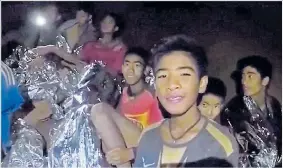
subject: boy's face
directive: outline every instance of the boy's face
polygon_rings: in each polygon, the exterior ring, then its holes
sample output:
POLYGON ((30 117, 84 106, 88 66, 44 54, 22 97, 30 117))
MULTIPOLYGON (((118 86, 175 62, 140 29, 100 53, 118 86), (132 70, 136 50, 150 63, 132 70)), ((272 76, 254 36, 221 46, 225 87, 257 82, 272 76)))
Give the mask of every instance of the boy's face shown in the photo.
POLYGON ((139 56, 135 54, 127 54, 125 58, 122 67, 122 72, 125 79, 128 85, 133 85, 139 82, 139 81, 143 79, 142 76, 143 78, 145 67, 145 63, 143 59, 139 56))
POLYGON ((155 70, 156 84, 156 93, 160 101, 163 106, 169 113, 174 115, 178 115, 182 114, 186 112, 195 104, 199 93, 203 93, 205 91, 207 83, 207 76, 202 77, 200 81, 199 76, 198 68, 196 62, 190 53, 181 51, 174 51, 167 54, 160 58, 155 70))
POLYGON ((79 24, 83 25, 84 24, 89 20, 91 19, 91 16, 86 12, 82 10, 78 10, 80 11, 77 11, 76 16, 76 20, 77 20, 79 24))
POLYGON ((106 16, 101 22, 100 25, 100 29, 102 33, 114 33, 114 32, 118 31, 118 27, 116 25, 115 19, 110 16, 106 16))
POLYGON ((201 113, 202 114, 208 118, 214 120, 219 114, 223 106, 224 101, 223 98, 214 94, 209 93, 204 95, 203 95, 202 99, 198 107, 201 113))
POLYGON ((46 7, 45 6, 44 13, 45 17, 50 25, 51 24, 52 24, 59 20, 60 20, 61 16, 60 15, 57 7, 53 5, 51 5, 46 7))
POLYGON ((260 73, 254 68, 250 66, 248 66, 244 68, 242 72, 242 77, 241 81, 244 94, 244 95, 249 96, 254 96, 261 92, 265 90, 265 86, 267 85, 269 80, 267 81, 266 79, 262 79, 260 73))

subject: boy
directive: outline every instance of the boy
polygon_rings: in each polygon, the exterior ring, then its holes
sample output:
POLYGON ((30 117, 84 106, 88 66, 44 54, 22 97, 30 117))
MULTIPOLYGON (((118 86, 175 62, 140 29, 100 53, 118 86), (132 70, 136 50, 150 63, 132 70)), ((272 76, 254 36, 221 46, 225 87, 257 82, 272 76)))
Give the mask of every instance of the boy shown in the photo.
POLYGON ((129 166, 129 164, 124 164, 134 158, 134 154, 133 149, 137 146, 140 135, 142 129, 147 127, 152 124, 162 120, 162 115, 158 107, 158 102, 149 90, 144 78, 148 71, 148 67, 149 53, 141 47, 135 47, 129 49, 126 54, 124 60, 122 67, 122 72, 128 86, 123 89, 123 92, 117 109, 118 113, 111 107, 108 105, 103 103, 95 105, 92 109, 92 119, 103 142, 107 159, 110 164, 122 166, 129 166), (125 148, 124 141, 125 141, 127 148, 125 148), (104 129, 108 126, 108 130, 104 129), (122 134, 119 134, 120 130, 122 134), (113 141, 114 138, 117 141, 113 141))
POLYGON ((78 2, 78 6, 76 12, 76 18, 74 19, 69 20, 65 22, 58 28, 61 34, 66 38, 67 42, 69 45, 71 50, 75 49, 80 46, 81 46, 87 42, 92 41, 96 41, 97 39, 98 34, 97 34, 96 30, 92 24, 92 14, 94 11, 92 2, 78 2))
POLYGON ((208 80, 208 84, 205 93, 199 98, 201 99, 199 104, 198 107, 202 115, 203 115, 210 119, 215 120, 218 116, 224 104, 226 95, 226 87, 223 81, 220 79, 212 77, 209 77, 208 80))
MULTIPOLYGON (((268 136, 263 139, 268 138, 276 137, 276 142, 272 142, 276 144, 278 152, 278 157, 282 156, 281 155, 281 151, 282 123, 281 104, 273 97, 269 95, 267 91, 272 77, 272 66, 268 59, 264 57, 260 56, 250 56, 243 58, 237 62, 237 67, 236 74, 241 78, 235 81, 241 83, 242 94, 235 97, 228 103, 225 109, 221 115, 221 124, 228 126, 233 129, 237 136, 241 139, 240 132, 248 132, 243 135, 244 139, 248 141, 245 145, 240 139, 239 142, 243 148, 241 148, 241 152, 246 152, 253 155, 259 153, 258 146, 248 134, 251 133, 246 126, 242 126, 246 123, 252 124, 250 121, 250 114, 254 113, 248 109, 245 103, 246 103, 243 99, 243 95, 249 97, 255 102, 255 106, 248 105, 252 108, 256 110, 260 115, 261 124, 265 123, 267 127, 267 125, 272 127, 266 128, 270 136, 264 135, 262 136, 268 136)), ((255 163, 251 157, 249 161, 252 167, 255 163)), ((268 144, 272 141, 270 140, 263 142, 268 144)), ((262 167, 266 167, 265 163, 260 165, 262 167)), ((281 164, 278 160, 277 166, 281 164)), ((262 137, 261 133, 257 136, 262 137)))
POLYGON ((157 97, 160 101, 162 106, 172 115, 170 119, 164 120, 145 129, 142 134, 137 151, 134 167, 161 167, 181 163, 192 162, 206 158, 215 157, 226 160, 235 166, 238 164, 238 147, 235 139, 226 129, 202 116, 197 107, 197 98, 199 94, 205 92, 208 79, 206 75, 207 61, 206 55, 204 49, 187 36, 181 35, 177 35, 162 40, 160 44, 155 47, 152 51, 154 58, 154 67, 156 90, 157 97))
POLYGON ((57 4, 52 2, 52 3, 49 2, 43 6, 42 11, 43 16, 46 20, 46 25, 43 25, 45 26, 39 28, 39 27, 30 23, 22 27, 18 30, 13 30, 7 33, 2 39, 2 46, 6 44, 11 41, 15 41, 24 46, 27 47, 31 48, 42 45, 55 45, 56 41, 56 37, 58 34, 58 23, 61 19, 61 15, 57 4))

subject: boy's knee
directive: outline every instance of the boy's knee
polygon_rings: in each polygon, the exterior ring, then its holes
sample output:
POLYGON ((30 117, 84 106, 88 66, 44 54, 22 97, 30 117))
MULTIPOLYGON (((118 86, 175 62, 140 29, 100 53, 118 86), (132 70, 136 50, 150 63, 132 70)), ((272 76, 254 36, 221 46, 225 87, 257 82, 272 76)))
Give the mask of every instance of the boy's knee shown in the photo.
POLYGON ((103 122, 101 121, 109 120, 111 116, 110 114, 114 109, 109 104, 105 103, 99 103, 97 104, 96 104, 92 107, 91 112, 91 116, 92 120, 98 121, 103 122))

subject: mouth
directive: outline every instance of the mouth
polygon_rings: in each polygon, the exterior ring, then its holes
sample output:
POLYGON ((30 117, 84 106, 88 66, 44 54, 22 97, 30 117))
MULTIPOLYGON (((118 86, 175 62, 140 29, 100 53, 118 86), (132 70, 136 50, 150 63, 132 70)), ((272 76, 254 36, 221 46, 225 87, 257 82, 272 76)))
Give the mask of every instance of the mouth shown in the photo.
POLYGON ((166 96, 166 100, 171 103, 176 104, 181 102, 184 98, 184 96, 178 95, 172 95, 167 97, 166 96))
POLYGON ((248 89, 248 87, 244 86, 243 85, 243 90, 247 91, 248 89))

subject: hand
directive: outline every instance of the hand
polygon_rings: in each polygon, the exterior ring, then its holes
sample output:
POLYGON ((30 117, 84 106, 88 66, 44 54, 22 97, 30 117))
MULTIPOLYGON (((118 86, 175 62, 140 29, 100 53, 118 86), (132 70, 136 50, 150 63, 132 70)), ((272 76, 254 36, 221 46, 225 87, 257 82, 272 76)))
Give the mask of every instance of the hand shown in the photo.
POLYGON ((56 46, 52 45, 49 45, 45 46, 39 46, 35 48, 31 49, 31 51, 41 56, 43 56, 49 53, 55 52, 56 48, 56 46))
POLYGON ((115 149, 111 151, 106 154, 106 159, 109 164, 116 165, 120 165, 130 161, 130 160, 134 159, 134 154, 132 148, 126 148, 120 149, 122 148, 119 148, 115 149))

